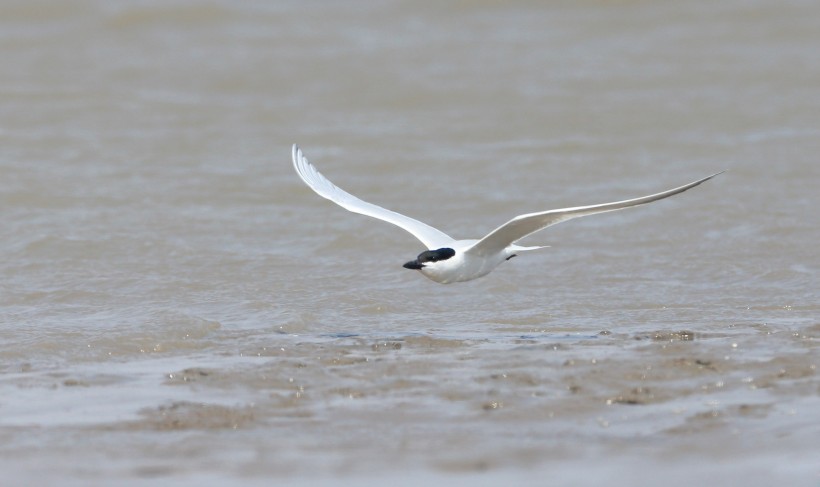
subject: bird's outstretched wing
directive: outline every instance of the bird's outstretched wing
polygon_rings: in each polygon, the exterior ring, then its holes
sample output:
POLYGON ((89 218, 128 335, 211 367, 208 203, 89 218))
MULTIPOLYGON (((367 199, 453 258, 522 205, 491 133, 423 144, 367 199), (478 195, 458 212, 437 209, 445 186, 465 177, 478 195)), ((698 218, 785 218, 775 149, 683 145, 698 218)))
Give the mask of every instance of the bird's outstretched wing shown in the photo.
POLYGON ((303 154, 300 148, 294 143, 292 151, 293 164, 296 171, 305 183, 319 195, 350 211, 382 220, 393 224, 407 231, 417 238, 429 249, 436 249, 450 245, 455 240, 444 233, 430 226, 419 221, 401 214, 364 201, 348 193, 335 185, 319 172, 308 160, 303 154))
POLYGON ((476 256, 480 256, 496 254, 511 244, 533 233, 552 225, 578 217, 613 211, 654 202, 683 192, 696 186, 724 172, 723 171, 679 187, 655 194, 638 198, 602 204, 551 210, 521 215, 516 217, 494 230, 465 252, 476 256))

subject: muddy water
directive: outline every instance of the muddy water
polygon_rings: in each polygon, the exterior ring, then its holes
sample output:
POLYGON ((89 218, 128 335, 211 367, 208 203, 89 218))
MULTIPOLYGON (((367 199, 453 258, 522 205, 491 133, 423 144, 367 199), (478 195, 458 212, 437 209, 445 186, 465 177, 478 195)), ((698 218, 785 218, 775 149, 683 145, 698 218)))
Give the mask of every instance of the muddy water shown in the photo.
POLYGON ((815 485, 820 481, 820 383, 817 372, 820 329, 819 227, 820 137, 820 8, 811 2, 568 3, 335 5, 318 2, 41 2, 4 3, 0 11, 0 252, 0 477, 3 485, 91 485, 130 484, 199 485, 305 483, 407 484, 450 482, 490 485, 664 484, 815 485), (423 220, 458 238, 477 238, 518 213, 639 196, 676 186, 723 169, 730 171, 688 193, 648 207, 568 222, 525 240, 552 247, 514 259, 479 281, 442 286, 400 266, 423 249, 400 229, 346 212, 313 194, 293 173, 289 158, 295 141, 332 180, 359 196, 423 220))

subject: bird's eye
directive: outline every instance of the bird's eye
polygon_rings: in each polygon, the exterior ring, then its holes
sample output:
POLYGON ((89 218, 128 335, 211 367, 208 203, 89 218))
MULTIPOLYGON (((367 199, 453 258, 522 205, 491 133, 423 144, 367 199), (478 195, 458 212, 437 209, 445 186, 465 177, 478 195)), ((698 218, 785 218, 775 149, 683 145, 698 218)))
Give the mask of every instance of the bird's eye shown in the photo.
POLYGON ((421 263, 429 262, 434 261, 435 256, 433 251, 425 251, 418 255, 418 259, 417 260, 421 263))

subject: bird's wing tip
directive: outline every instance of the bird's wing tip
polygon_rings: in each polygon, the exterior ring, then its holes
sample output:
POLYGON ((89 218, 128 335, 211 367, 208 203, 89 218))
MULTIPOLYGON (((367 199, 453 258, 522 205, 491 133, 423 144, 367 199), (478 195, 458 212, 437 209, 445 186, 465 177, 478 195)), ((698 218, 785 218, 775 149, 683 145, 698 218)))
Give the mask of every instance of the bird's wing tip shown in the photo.
POLYGON ((703 182, 704 182, 716 177, 727 172, 730 169, 725 169, 708 176, 702 180, 700 181, 703 182))

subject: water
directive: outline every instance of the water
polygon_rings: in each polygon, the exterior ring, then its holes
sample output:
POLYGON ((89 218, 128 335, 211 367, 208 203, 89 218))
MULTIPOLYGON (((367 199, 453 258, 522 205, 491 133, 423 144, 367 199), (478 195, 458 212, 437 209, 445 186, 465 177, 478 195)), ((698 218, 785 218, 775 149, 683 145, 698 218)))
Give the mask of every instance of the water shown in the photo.
POLYGON ((394 483, 544 484, 654 484, 817 485, 820 480, 819 290, 820 120, 820 8, 815 2, 593 2, 439 3, 180 2, 5 2, 0 9, 0 216, 0 478, 5 485, 136 485, 160 480, 164 485, 394 483), (306 189, 290 167, 290 145, 296 141, 327 176, 356 195, 421 219, 458 238, 477 238, 517 213, 633 197, 676 186, 725 168, 729 172, 681 196, 643 208, 563 223, 525 241, 553 247, 511 260, 481 280, 443 287, 400 267, 422 249, 404 231, 337 208, 306 189))

